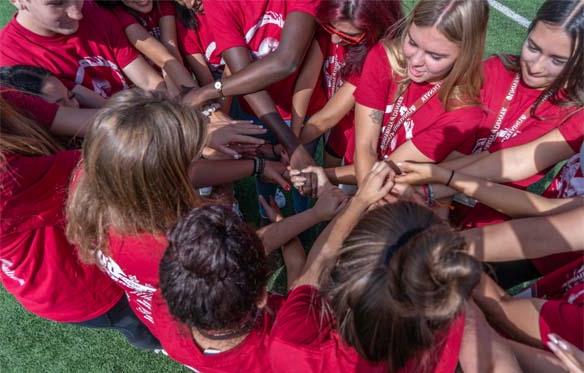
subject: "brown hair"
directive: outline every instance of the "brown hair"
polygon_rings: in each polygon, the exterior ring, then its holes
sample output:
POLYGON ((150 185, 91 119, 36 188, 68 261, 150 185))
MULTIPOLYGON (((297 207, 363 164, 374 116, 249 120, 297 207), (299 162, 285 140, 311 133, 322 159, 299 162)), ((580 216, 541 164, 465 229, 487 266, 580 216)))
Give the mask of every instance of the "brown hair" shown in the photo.
POLYGON ((27 156, 37 156, 54 154, 63 148, 59 144, 48 131, 20 113, 3 99, 0 96, 0 111, 1 115, 0 126, 0 162, 4 164, 6 155, 11 153, 27 156))
POLYGON ((206 120, 199 112, 165 96, 158 92, 147 92, 137 88, 117 93, 98 114, 91 125, 85 138, 79 170, 67 204, 67 235, 70 241, 79 246, 81 256, 85 261, 93 262, 96 250, 107 251, 107 235, 110 228, 120 235, 133 235, 141 233, 163 234, 182 216, 198 203, 198 196, 189 179, 189 166, 200 154, 206 141, 206 120))
MULTIPOLYGON (((571 39, 571 53, 562 71, 549 87, 542 91, 532 108, 531 115, 536 117, 536 110, 546 97, 551 96, 549 101, 556 105, 576 106, 581 109, 584 104, 584 5, 581 0, 567 0, 563 1, 551 0, 546 0, 539 9, 527 31, 531 33, 539 21, 550 25, 561 26, 571 39)), ((520 57, 509 55, 499 55, 504 65, 511 71, 520 72, 520 57)))
POLYGON ((414 203, 398 202, 371 211, 361 220, 344 242, 339 254, 337 265, 325 279, 323 288, 336 316, 339 332, 347 343, 354 347, 361 356, 372 361, 387 361, 393 371, 403 367, 409 359, 415 356, 419 360, 418 367, 432 363, 430 354, 424 353, 441 341, 436 338, 457 316, 479 280, 481 271, 480 263, 465 252, 466 244, 461 236, 444 223, 431 211, 414 203))
MULTIPOLYGON (((449 110, 464 106, 480 104, 480 89, 483 81, 481 64, 484 50, 489 12, 489 6, 486 0, 420 0, 406 18, 396 25, 398 36, 394 39, 385 38, 384 43, 387 47, 390 61, 394 73, 400 80, 398 92, 396 98, 404 91, 406 86, 410 81, 407 77, 407 65, 402 48, 410 26, 414 24, 419 27, 436 27, 446 38, 460 47, 460 54, 454 63, 452 68, 444 80, 439 96, 442 103, 449 110)), ((395 30, 390 28, 390 34, 394 34, 395 30)))

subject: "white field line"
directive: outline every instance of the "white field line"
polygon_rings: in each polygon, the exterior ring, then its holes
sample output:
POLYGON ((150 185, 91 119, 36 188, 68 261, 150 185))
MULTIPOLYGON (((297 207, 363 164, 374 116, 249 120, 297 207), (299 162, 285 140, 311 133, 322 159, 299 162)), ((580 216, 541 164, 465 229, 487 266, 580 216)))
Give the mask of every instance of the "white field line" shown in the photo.
POLYGON ((525 28, 528 28, 530 21, 526 18, 515 12, 508 7, 495 0, 488 0, 488 4, 506 16, 525 28))

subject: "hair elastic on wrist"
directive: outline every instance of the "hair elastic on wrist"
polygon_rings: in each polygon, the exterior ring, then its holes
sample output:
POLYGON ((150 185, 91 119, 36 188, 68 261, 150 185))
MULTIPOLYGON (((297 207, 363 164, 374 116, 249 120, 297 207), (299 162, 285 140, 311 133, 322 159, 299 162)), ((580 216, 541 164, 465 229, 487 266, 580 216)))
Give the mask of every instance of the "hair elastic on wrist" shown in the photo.
POLYGON ((452 181, 455 171, 453 170, 452 169, 448 180, 445 185, 448 186, 449 186, 451 181, 452 181))
POLYGON ((426 228, 416 228, 405 232, 400 236, 396 242, 386 247, 384 252, 383 263, 385 267, 387 267, 391 258, 392 258, 395 252, 410 241, 412 237, 424 230, 426 228))

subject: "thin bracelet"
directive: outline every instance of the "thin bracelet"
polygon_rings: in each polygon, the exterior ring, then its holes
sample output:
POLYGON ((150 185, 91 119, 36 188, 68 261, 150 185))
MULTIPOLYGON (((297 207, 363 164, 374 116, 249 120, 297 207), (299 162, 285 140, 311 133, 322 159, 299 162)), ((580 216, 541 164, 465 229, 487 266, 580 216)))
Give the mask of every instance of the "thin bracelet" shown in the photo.
POLYGON ((445 186, 449 186, 451 181, 452 181, 455 171, 453 170, 451 170, 451 173, 449 178, 445 185, 445 186))

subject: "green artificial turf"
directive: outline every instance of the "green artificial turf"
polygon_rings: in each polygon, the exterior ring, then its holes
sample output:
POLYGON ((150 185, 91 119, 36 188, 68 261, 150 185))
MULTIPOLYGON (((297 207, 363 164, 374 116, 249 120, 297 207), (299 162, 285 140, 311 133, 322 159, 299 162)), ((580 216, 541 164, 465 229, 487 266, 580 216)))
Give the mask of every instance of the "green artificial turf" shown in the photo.
MULTIPOLYGON (((35 317, 22 309, 4 289, 0 287, 0 372, 171 372, 188 371, 164 356, 136 350, 129 346, 116 331, 92 330, 54 323, 35 317)), ((492 8, 485 56, 501 52, 518 53, 526 32, 525 28, 510 20, 492 8)), ((235 191, 242 210, 248 220, 257 224, 258 218, 254 181, 249 178, 236 184, 235 191)), ((534 15, 542 0, 499 0, 504 4, 513 9, 519 14, 529 19, 534 15)), ((0 0, 0 24, 5 24, 14 12, 14 7, 6 0, 0 0)), ((284 291, 285 271, 276 267, 270 285, 277 290, 284 291)), ((404 5, 406 9, 412 8, 413 0, 406 0, 404 5)), ((275 263, 281 263, 280 259, 276 258, 275 263)), ((7 49, 11 46, 0 46, 7 49)))

